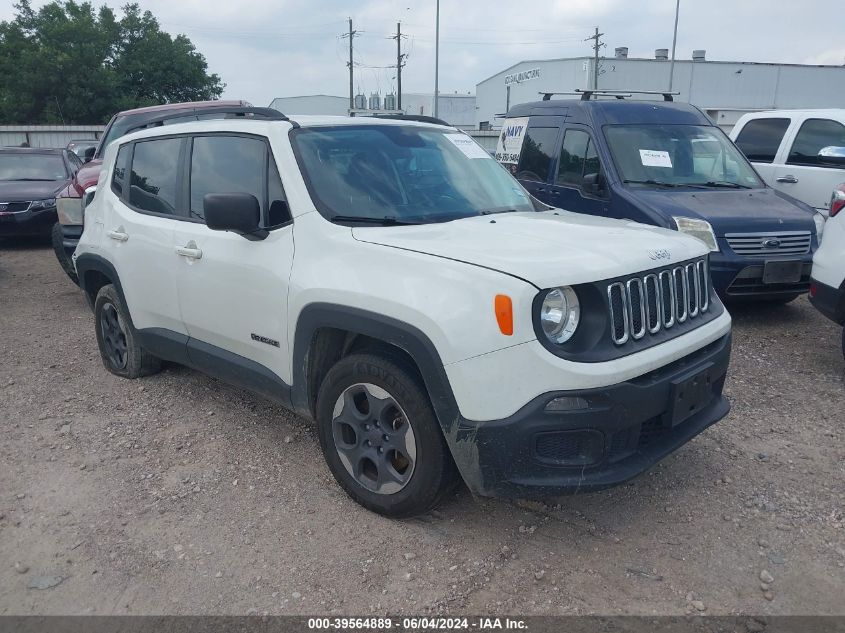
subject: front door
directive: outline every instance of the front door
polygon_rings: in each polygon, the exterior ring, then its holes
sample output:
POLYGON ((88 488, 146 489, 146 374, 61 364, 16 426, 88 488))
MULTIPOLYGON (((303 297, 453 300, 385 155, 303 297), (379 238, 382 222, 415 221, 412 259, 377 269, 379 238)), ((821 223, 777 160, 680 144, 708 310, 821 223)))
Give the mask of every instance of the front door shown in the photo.
POLYGON ((845 170, 840 166, 828 164, 818 158, 818 153, 822 148, 830 146, 845 147, 845 124, 830 119, 815 118, 804 120, 791 142, 785 160, 785 164, 777 165, 774 173, 775 187, 819 210, 828 211, 832 190, 845 179, 845 170))
POLYGON ((608 185, 594 141, 586 130, 578 127, 566 127, 555 175, 549 190, 551 204, 562 209, 582 213, 607 217, 612 217, 608 185))
POLYGON ((182 222, 175 228, 176 276, 181 314, 191 340, 188 352, 193 365, 219 376, 221 367, 250 376, 246 381, 240 381, 237 375, 225 375, 231 382, 247 382, 274 376, 290 386, 289 354, 286 323, 289 279, 293 260, 293 230, 280 178, 266 139, 258 136, 227 133, 194 136, 189 142, 187 175, 190 222, 182 222), (251 193, 258 199, 262 212, 262 224, 270 233, 264 240, 250 240, 233 232, 211 230, 204 224, 203 199, 207 193, 251 193))

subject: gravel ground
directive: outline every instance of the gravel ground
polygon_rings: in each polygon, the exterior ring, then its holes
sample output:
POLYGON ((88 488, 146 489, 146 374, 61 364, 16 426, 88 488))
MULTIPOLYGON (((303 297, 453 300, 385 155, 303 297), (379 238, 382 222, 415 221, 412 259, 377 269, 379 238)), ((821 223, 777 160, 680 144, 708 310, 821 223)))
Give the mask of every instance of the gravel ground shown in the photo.
POLYGON ((80 292, 65 278, 47 246, 6 244, 0 253, 0 614, 435 614, 845 614, 845 443, 845 364, 840 352, 839 331, 802 299, 786 307, 734 308, 734 353, 726 389, 734 407, 730 416, 639 478, 613 490, 550 501, 548 505, 475 499, 463 488, 431 515, 399 523, 362 510, 342 493, 325 467, 312 424, 252 395, 185 368, 172 366, 156 377, 124 381, 104 371, 97 352, 92 316, 80 292))

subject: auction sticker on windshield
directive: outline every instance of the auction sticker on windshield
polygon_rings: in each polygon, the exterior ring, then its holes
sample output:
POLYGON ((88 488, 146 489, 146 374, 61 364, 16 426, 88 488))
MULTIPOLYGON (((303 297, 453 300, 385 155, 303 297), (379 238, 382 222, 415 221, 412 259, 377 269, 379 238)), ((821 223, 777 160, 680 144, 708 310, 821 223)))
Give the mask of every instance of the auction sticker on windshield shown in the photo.
POLYGON ((672 163, 668 151, 639 149, 642 166, 672 168, 672 163))
POLYGON ((498 162, 505 164, 518 164, 529 120, 529 117, 519 117, 506 119, 497 143, 495 157, 498 162))
POLYGON ((492 158, 486 151, 471 138, 464 134, 445 134, 446 138, 450 141, 468 157, 473 159, 482 158, 492 158))

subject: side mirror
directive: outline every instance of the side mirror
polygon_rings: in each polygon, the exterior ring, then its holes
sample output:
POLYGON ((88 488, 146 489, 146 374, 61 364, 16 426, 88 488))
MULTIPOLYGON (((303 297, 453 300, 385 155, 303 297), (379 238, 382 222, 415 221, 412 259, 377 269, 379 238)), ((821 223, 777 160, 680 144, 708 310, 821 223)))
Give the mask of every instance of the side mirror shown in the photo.
POLYGON ((823 148, 818 152, 817 157, 821 163, 832 164, 837 166, 841 165, 845 166, 845 147, 833 146, 828 146, 823 148))
POLYGON ((250 240, 261 240, 267 237, 268 231, 260 227, 260 206, 258 200, 252 194, 240 193, 218 193, 204 195, 203 205, 206 224, 211 230, 230 231, 236 233, 250 240))
POLYGON ((83 154, 83 162, 85 163, 89 162, 93 159, 96 152, 97 147, 87 147, 83 154))
POLYGON ((583 189, 589 193, 596 195, 600 195, 606 191, 606 184, 604 175, 600 172, 584 174, 583 179, 583 189))

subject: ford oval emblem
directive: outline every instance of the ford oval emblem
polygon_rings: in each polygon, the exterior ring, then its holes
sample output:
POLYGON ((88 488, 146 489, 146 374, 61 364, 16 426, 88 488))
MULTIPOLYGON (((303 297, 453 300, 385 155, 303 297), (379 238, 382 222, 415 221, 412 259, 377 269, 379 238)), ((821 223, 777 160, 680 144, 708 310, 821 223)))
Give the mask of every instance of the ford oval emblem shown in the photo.
POLYGON ((769 249, 778 249, 781 245, 781 241, 775 238, 771 238, 763 241, 762 246, 769 249))

